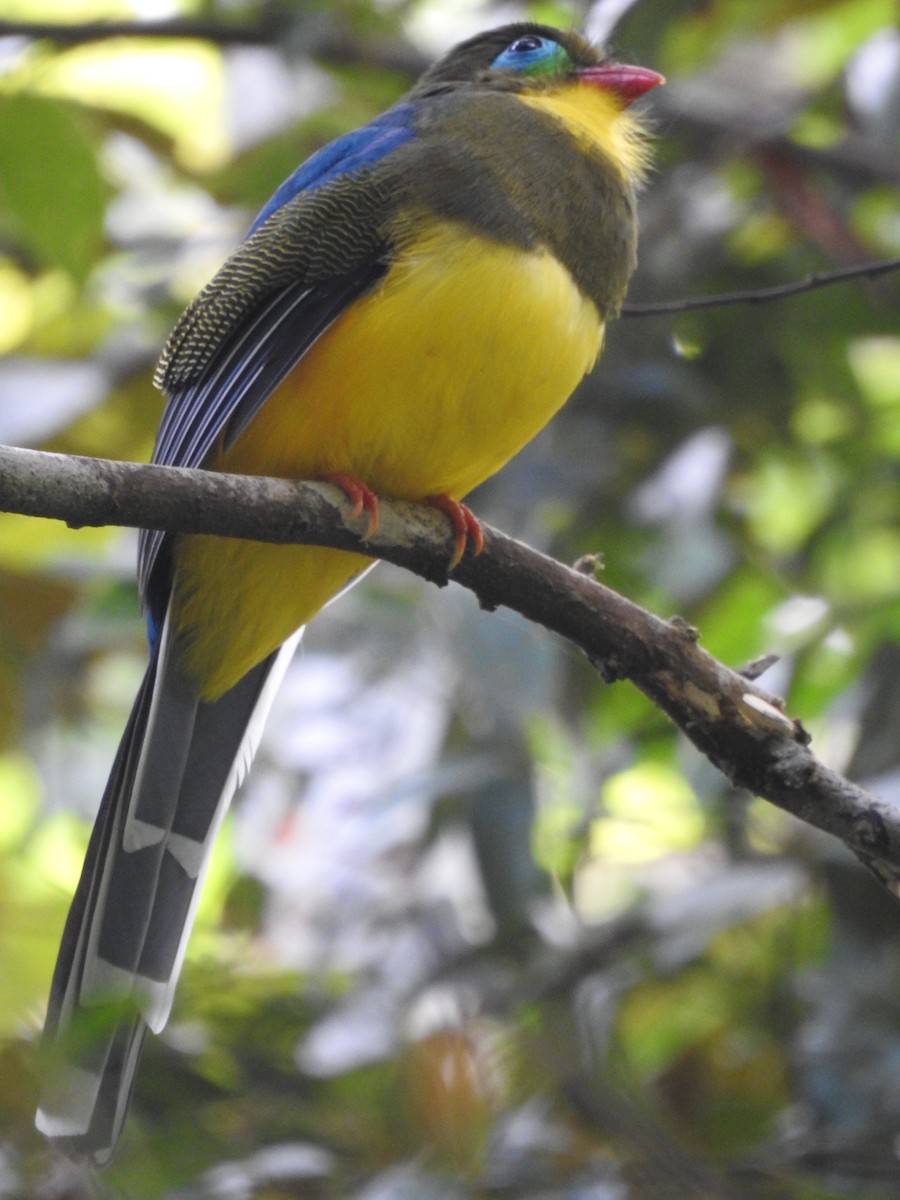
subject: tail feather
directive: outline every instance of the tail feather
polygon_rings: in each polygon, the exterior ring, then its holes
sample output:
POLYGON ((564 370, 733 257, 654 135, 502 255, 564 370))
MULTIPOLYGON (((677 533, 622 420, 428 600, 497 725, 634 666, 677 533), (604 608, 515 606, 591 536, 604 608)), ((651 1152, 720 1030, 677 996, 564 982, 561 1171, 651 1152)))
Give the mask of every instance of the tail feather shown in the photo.
POLYGON ((77 1062, 70 1045, 45 1048, 47 1077, 36 1122, 38 1128, 65 1152, 76 1158, 90 1157, 96 1165, 103 1166, 110 1160, 120 1135, 128 1109, 138 1064, 148 1027, 141 1017, 133 1015, 107 1023, 105 1032, 98 1032, 92 1041, 92 1052, 82 1051, 82 1060, 77 1062))
POLYGON ((126 1113, 146 1029, 161 1030, 167 1019, 214 838, 232 796, 253 758, 268 710, 300 634, 250 672, 223 697, 208 703, 179 670, 175 646, 165 628, 130 715, 101 805, 65 930, 53 979, 44 1036, 46 1077, 37 1126, 70 1153, 90 1156, 100 1165, 110 1158, 126 1113))

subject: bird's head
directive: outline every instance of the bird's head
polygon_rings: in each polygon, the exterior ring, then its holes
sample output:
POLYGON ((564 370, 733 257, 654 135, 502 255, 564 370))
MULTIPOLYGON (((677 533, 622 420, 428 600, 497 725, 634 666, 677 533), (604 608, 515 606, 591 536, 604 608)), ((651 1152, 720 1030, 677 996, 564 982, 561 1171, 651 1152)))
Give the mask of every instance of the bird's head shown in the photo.
POLYGON ((424 97, 450 90, 483 89, 532 94, 556 94, 586 87, 606 93, 621 110, 663 81, 663 76, 649 69, 615 62, 579 34, 535 23, 516 23, 487 31, 460 43, 439 60, 421 77, 413 91, 414 97, 424 97))
POLYGON ((647 68, 617 63, 575 31, 563 31, 535 23, 517 23, 484 32, 456 46, 424 73, 408 97, 415 102, 452 93, 508 93, 560 124, 584 146, 586 153, 599 153, 633 184, 641 183, 648 167, 648 148, 641 121, 627 110, 635 100, 664 81, 663 76, 647 68))

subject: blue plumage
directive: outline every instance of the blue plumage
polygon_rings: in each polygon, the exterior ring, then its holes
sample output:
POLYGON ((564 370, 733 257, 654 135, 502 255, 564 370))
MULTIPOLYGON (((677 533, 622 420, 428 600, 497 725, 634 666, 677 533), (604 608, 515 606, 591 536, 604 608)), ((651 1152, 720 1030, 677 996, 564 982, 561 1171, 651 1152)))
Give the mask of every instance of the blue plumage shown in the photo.
POLYGON ((273 213, 303 191, 316 189, 337 178, 376 163, 398 147, 414 137, 413 123, 415 108, 411 103, 401 103, 375 118, 366 125, 334 140, 315 153, 291 174, 276 191, 257 216, 250 230, 251 235, 273 213))

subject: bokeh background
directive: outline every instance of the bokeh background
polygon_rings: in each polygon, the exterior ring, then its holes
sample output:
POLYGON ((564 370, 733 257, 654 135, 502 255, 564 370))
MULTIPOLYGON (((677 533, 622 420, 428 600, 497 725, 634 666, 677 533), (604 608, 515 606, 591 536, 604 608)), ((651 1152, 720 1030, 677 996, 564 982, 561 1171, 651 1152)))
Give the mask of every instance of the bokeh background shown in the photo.
MULTIPOLYGON (((900 909, 837 843, 731 788, 629 684, 605 685, 573 649, 505 611, 482 615, 470 595, 382 567, 314 623, 282 691, 254 770, 221 837, 170 1026, 149 1042, 121 1152, 101 1182, 53 1157, 33 1128, 36 1044, 57 943, 93 815, 145 658, 133 576, 135 535, 0 515, 0 1197, 123 1197, 586 1200, 895 1197, 900 1191, 900 909)), ((176 315, 232 248, 271 191, 310 151, 393 103, 424 63, 476 29, 524 16, 586 29, 670 80, 642 102, 655 128, 657 168, 641 200, 641 261, 629 297, 634 304, 768 286, 900 253, 900 43, 893 0, 606 0, 593 4, 493 4, 469 0, 0 0, 0 441, 139 461, 149 455, 162 401, 150 382, 155 358, 176 315)), ((566 561, 601 551, 606 582, 664 616, 677 612, 700 628, 704 645, 734 667, 767 652, 781 656, 763 682, 785 695, 824 760, 900 804, 900 303, 896 276, 763 303, 619 321, 598 370, 549 429, 471 500, 481 517, 566 561)))

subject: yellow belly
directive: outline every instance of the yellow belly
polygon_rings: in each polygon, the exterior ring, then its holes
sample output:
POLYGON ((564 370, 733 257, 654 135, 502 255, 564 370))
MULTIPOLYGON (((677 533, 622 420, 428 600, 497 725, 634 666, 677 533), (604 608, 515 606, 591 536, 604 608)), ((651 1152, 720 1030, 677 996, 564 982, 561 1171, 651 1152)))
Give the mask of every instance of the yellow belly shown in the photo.
MULTIPOLYGON (((360 478, 381 495, 414 500, 441 491, 458 499, 497 470, 551 418, 595 361, 603 332, 596 308, 578 292, 567 271, 548 253, 532 254, 479 240, 445 224, 416 241, 375 292, 348 308, 272 395, 236 444, 209 466, 244 473, 309 479, 339 470, 360 478)), ((370 563, 364 556, 312 547, 270 545, 227 539, 187 536, 178 546, 174 587, 176 624, 185 636, 185 665, 210 699, 222 693, 291 634, 370 563)))

